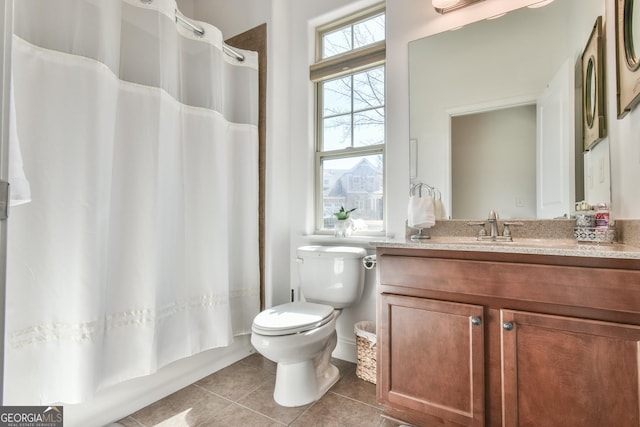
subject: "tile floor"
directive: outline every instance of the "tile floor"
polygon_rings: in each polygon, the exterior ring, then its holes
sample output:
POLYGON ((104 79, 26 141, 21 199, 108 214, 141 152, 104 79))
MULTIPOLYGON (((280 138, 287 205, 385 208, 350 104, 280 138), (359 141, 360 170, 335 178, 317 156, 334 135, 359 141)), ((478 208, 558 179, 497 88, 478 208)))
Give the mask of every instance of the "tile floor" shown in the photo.
POLYGON ((275 377, 276 365, 256 353, 181 390, 123 419, 119 423, 127 427, 184 427, 188 426, 209 427, 264 427, 287 426, 310 427, 395 427, 399 425, 381 417, 382 409, 376 402, 375 385, 359 379, 355 374, 355 364, 336 359, 332 361, 341 371, 341 379, 318 401, 302 407, 290 408, 281 407, 274 402, 272 396, 275 377))

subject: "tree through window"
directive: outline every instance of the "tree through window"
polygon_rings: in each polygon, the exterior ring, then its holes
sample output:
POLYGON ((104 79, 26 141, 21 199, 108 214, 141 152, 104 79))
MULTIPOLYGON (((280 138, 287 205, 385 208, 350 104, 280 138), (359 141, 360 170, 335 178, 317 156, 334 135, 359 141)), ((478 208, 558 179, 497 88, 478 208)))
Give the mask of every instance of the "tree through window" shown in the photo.
POLYGON ((318 104, 316 157, 317 196, 317 228, 321 230, 333 228, 336 213, 343 205, 346 209, 357 208, 351 216, 356 222, 356 230, 362 233, 383 231, 384 205, 385 84, 384 52, 385 26, 385 15, 383 9, 378 8, 319 30, 320 49, 319 62, 311 66, 311 77, 316 83, 318 104))

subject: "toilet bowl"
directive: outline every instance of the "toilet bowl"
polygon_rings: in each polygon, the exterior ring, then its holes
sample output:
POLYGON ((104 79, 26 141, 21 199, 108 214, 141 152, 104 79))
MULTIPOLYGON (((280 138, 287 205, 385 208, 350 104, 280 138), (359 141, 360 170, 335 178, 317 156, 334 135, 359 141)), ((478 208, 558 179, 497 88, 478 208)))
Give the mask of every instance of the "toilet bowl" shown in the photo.
POLYGON ((339 370, 329 362, 337 343, 336 321, 343 308, 360 300, 364 279, 364 268, 361 260, 367 254, 363 248, 309 246, 298 248, 298 264, 301 275, 301 288, 306 301, 288 303, 276 306, 259 313, 253 321, 251 343, 258 352, 268 359, 277 363, 276 381, 274 391, 274 399, 279 405, 290 407, 301 406, 315 401, 322 397, 339 378, 339 370))
MULTIPOLYGON (((272 320, 276 321, 281 312, 290 309, 300 311, 322 307, 331 312, 324 322, 309 329, 291 333, 285 326, 281 331, 282 335, 275 335, 278 331, 271 329, 268 336, 254 323, 251 343, 258 352, 268 359, 277 363, 276 384, 274 390, 274 399, 279 405, 291 407, 304 405, 319 399, 339 378, 339 371, 330 361, 331 353, 335 349, 337 341, 335 325, 339 312, 331 307, 310 303, 290 303, 276 307, 272 320)), ((261 321, 267 322, 266 316, 261 321)))

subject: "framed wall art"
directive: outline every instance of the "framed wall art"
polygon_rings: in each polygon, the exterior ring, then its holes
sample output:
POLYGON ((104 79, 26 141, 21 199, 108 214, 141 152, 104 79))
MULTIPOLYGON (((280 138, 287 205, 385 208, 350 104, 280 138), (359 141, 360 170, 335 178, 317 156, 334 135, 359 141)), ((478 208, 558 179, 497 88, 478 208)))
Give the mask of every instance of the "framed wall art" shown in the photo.
POLYGON ((616 59, 617 81, 617 112, 618 118, 622 118, 637 105, 640 99, 640 1, 634 0, 616 0, 616 59))
POLYGON ((590 149, 605 136, 605 122, 603 64, 602 45, 602 17, 598 16, 582 56, 582 90, 583 142, 585 151, 590 149))

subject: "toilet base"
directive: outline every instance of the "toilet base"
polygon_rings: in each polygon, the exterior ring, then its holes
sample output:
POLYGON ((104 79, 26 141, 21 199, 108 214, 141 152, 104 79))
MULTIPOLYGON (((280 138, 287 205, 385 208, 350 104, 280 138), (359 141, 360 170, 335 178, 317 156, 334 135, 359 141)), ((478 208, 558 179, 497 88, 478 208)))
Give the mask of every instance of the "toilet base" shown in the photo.
POLYGON ((314 359, 290 364, 278 363, 277 368, 274 392, 274 399, 280 406, 291 407, 302 406, 313 402, 321 398, 338 380, 340 376, 339 369, 330 363, 330 358, 338 340, 334 329, 322 353, 314 359))
POLYGON ((278 364, 274 392, 274 399, 279 405, 287 407, 293 407, 302 406, 314 402, 324 395, 338 380, 340 376, 338 368, 331 364, 328 364, 322 373, 316 374, 313 361, 305 361, 300 363, 290 364, 278 364))

